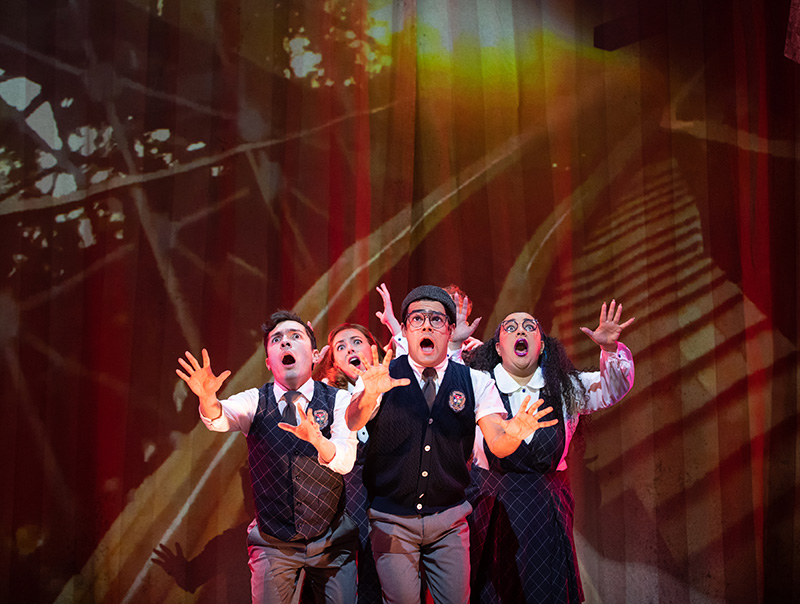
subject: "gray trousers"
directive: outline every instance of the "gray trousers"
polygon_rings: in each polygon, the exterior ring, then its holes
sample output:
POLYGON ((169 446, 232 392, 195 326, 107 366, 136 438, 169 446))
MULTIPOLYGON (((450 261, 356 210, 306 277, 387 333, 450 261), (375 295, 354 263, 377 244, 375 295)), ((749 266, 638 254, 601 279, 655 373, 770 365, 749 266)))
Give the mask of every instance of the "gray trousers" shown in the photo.
POLYGON ((311 582, 315 596, 315 601, 330 604, 352 604, 356 602, 357 584, 356 553, 358 549, 358 528, 345 512, 329 529, 326 533, 314 541, 302 542, 283 541, 260 532, 255 520, 251 523, 247 539, 251 574, 251 591, 253 604, 289 604, 296 600, 295 592, 299 592, 301 571, 305 572, 305 580, 311 582))
POLYGON ((398 516, 369 509, 368 514, 370 521, 370 538, 382 589, 384 602, 388 604, 418 604, 421 599, 421 570, 424 570, 426 583, 436 604, 468 604, 470 591, 469 529, 465 518, 472 510, 469 503, 465 502, 439 513, 425 516, 398 516))

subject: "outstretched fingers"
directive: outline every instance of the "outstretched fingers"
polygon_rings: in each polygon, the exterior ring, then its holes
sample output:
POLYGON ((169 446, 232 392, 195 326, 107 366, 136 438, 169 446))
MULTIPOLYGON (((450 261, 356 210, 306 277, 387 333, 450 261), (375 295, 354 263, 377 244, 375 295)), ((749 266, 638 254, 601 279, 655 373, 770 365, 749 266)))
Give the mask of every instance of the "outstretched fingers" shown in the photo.
POLYGON ((613 321, 616 323, 620 323, 622 310, 623 305, 621 303, 617 306, 613 321))
POLYGON ((613 321, 614 319, 616 307, 616 302, 613 298, 608 306, 607 318, 605 319, 608 321, 613 321))
POLYGON ((621 330, 626 328, 634 322, 635 318, 634 316, 623 323, 619 323, 622 319, 622 313, 623 305, 620 303, 616 305, 616 309, 614 311, 615 300, 612 299, 611 306, 609 307, 608 314, 610 318, 613 312, 613 319, 609 318, 606 320, 610 321, 619 326, 621 330))
POLYGON ((178 359, 179 364, 190 374, 197 370, 180 356, 178 359))
POLYGON ((539 409, 544 402, 541 398, 531 404, 531 396, 529 395, 524 399, 519 413, 524 413, 532 419, 537 421, 539 427, 545 427, 557 424, 557 420, 539 421, 553 411, 552 405, 544 408, 545 409, 539 409))
MULTIPOLYGON (((388 368, 392 359, 394 355, 393 349, 389 348, 386 353, 382 362, 384 367, 388 368)), ((372 346, 373 359, 377 359, 378 357, 377 346, 373 345, 372 346)))
POLYGON ((381 283, 380 286, 376 287, 376 291, 381 295, 385 305, 387 302, 391 305, 391 297, 387 287, 385 283, 381 283))
MULTIPOLYGON (((189 351, 185 351, 186 360, 182 357, 177 358, 179 363, 185 370, 185 373, 177 368, 175 373, 183 380, 188 383, 196 372, 201 370, 201 367, 198 361, 189 351)), ((207 360, 207 353, 205 349, 203 349, 204 357, 204 361, 207 360)))
POLYGON ((222 383, 231 375, 231 371, 229 370, 225 370, 216 378, 216 382, 217 390, 218 390, 222 383))
MULTIPOLYGON (((519 413, 527 413, 531 399, 531 395, 527 395, 523 400, 520 409, 519 413)), ((536 407, 544 401, 540 398, 532 408, 536 407)))
POLYGON ((460 318, 465 318, 468 305, 468 301, 466 297, 459 294, 455 293, 453 297, 457 308, 457 313, 460 318))

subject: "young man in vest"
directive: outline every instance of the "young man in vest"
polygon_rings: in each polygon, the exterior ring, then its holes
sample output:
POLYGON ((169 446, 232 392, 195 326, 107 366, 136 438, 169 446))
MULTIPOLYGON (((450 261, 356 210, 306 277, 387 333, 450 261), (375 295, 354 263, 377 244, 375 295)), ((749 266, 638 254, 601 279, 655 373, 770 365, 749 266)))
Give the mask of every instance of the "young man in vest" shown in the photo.
POLYGON ((506 422, 505 410, 491 376, 447 360, 447 347, 456 322, 456 306, 445 290, 428 284, 412 290, 401 304, 402 332, 408 342, 408 354, 373 366, 362 357, 363 372, 347 413, 347 424, 354 431, 366 424, 371 437, 362 474, 370 503, 371 540, 385 603, 420 602, 420 569, 424 569, 427 585, 436 603, 466 604, 469 600, 469 536, 466 518, 471 508, 464 495, 469 481, 468 461, 473 447, 477 421, 492 452, 500 458, 511 454, 526 436, 556 421, 538 422, 551 408, 538 411, 539 401, 530 406, 526 400, 523 412, 506 422))
POLYGON ((277 311, 263 327, 267 366, 275 381, 219 401, 216 393, 231 371, 214 376, 206 349, 202 351, 203 366, 188 352, 179 362, 185 371, 176 372, 199 398, 201 419, 210 430, 224 432, 240 430, 247 438, 251 479, 256 508, 256 519, 251 523, 247 541, 250 558, 252 601, 259 604, 289 603, 294 595, 301 569, 305 569, 306 579, 311 582, 318 601, 341 604, 352 604, 356 599, 356 555, 359 531, 344 511, 343 483, 342 476, 351 470, 355 459, 357 440, 345 423, 345 411, 350 401, 349 393, 311 380, 312 369, 319 355, 313 330, 296 315, 288 311, 277 311))

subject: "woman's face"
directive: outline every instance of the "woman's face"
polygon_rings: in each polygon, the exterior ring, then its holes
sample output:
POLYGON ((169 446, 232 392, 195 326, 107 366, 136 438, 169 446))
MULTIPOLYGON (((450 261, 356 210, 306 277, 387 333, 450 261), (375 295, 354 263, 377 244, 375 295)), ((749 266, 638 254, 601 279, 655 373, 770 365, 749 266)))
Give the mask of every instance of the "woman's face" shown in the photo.
POLYGON ((335 335, 331 344, 331 348, 333 357, 333 365, 342 371, 351 382, 355 382, 359 375, 358 371, 362 365, 359 354, 363 355, 369 363, 373 362, 372 352, 370 346, 369 341, 359 330, 352 328, 348 328, 339 332, 335 335))
POLYGON ((532 376, 538 365, 538 361, 542 346, 541 332, 537 321, 529 313, 517 312, 507 316, 500 325, 499 340, 496 346, 496 350, 501 357, 503 367, 512 375, 518 377, 527 377, 532 376))

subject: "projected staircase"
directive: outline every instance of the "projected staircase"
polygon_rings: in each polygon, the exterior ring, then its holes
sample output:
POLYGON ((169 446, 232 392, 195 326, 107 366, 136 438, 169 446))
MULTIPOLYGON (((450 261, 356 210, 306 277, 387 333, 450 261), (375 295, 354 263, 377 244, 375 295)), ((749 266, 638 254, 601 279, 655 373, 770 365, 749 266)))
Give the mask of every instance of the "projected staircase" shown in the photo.
POLYGON ((632 394, 616 407, 596 414, 578 431, 584 435, 571 450, 570 464, 576 499, 576 536, 588 601, 597 601, 598 590, 606 602, 652 600, 653 585, 659 585, 661 601, 693 601, 699 595, 706 601, 722 601, 737 579, 750 584, 754 577, 726 577, 721 569, 733 567, 733 559, 756 559, 762 550, 761 519, 751 509, 763 510, 764 448, 770 425, 770 400, 773 381, 791 371, 791 344, 772 332, 770 322, 719 269, 704 250, 699 212, 676 168, 667 162, 634 179, 629 193, 589 231, 583 255, 575 258, 572 279, 560 282, 553 295, 553 333, 564 342, 578 368, 598 365, 597 347, 577 329, 581 326, 596 327, 601 302, 613 297, 624 304, 623 320, 636 315, 637 321, 622 337, 636 357, 636 382, 632 394), (631 563, 643 564, 632 575, 631 563))

